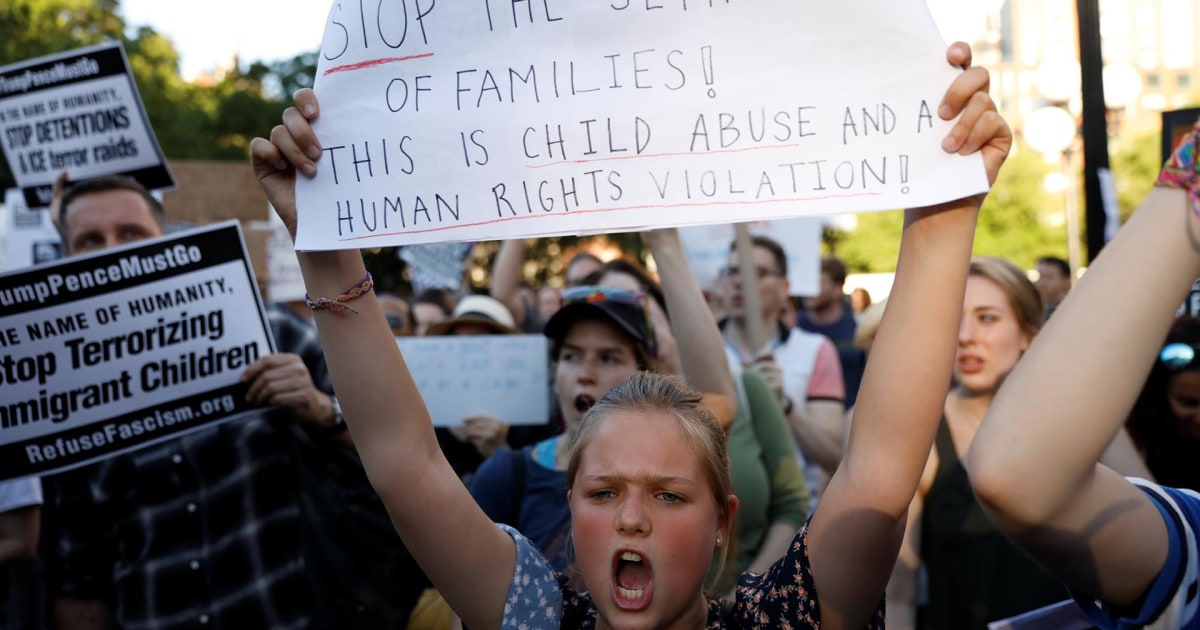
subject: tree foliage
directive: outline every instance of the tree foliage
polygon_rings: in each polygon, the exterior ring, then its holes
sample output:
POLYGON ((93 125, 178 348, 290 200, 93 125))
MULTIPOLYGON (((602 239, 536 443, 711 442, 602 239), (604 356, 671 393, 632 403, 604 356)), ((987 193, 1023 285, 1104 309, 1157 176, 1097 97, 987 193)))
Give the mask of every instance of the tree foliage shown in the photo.
MULTIPOLYGON (((179 54, 170 40, 146 25, 130 29, 121 14, 119 0, 9 0, 0 4, 0 65, 114 40, 122 41, 149 119, 166 157, 180 159, 245 160, 252 137, 266 134, 277 122, 285 102, 284 95, 310 82, 315 68, 315 53, 276 63, 253 62, 246 70, 235 68, 211 87, 186 81, 179 75, 179 54)), ((5 165, 0 165, 0 186, 11 187, 15 182, 5 165)))
MULTIPOLYGON (((1059 166, 1047 164, 1044 157, 1022 145, 1006 161, 981 211, 977 227, 974 254, 1003 257, 1023 268, 1034 268, 1037 257, 1050 255, 1067 258, 1068 250, 1066 218, 1066 192, 1048 194, 1043 187, 1046 176, 1059 166)), ((1066 173, 1073 180, 1078 174, 1066 173)))
POLYGON ((1124 222, 1150 191, 1161 169, 1161 136, 1157 133, 1146 133, 1116 147, 1110 159, 1110 165, 1113 171, 1122 222, 1124 222))
MULTIPOLYGON (((1065 210, 1066 206, 1066 192, 1048 193, 1044 188, 1045 177, 1061 167, 1049 164, 1040 155, 1019 145, 1004 164, 981 212, 977 226, 974 254, 1004 257, 1023 268, 1032 268, 1039 256, 1051 255, 1067 258, 1068 250, 1065 210)), ((852 272, 889 272, 894 271, 904 213, 895 211, 859 215, 857 227, 851 232, 824 239, 826 248, 844 259, 852 272)), ((1082 181, 1076 181, 1080 197, 1082 205, 1082 181)), ((1077 172, 1066 176, 1076 180, 1080 177, 1077 172)), ((1083 212, 1081 204, 1079 213, 1081 222, 1083 212)))

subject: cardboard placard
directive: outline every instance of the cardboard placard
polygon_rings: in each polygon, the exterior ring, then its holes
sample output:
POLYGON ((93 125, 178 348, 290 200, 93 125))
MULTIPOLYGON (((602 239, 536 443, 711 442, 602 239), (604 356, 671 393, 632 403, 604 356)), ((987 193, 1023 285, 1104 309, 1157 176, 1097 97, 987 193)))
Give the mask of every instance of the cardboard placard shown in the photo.
MULTIPOLYGON (((807 217, 799 219, 751 222, 747 224, 750 234, 770 237, 782 246, 787 257, 788 268, 789 294, 793 296, 816 296, 820 289, 820 270, 822 219, 807 217)), ((721 268, 727 265, 731 255, 730 247, 734 239, 734 226, 725 224, 684 228, 679 231, 687 253, 689 264, 702 289, 711 290, 721 268)))
POLYGON ((487 415, 511 425, 543 424, 549 417, 548 341, 544 335, 466 335, 458 336, 398 337, 397 342, 435 426, 457 426, 468 416, 487 415))
POLYGON ((4 270, 20 269, 57 260, 63 256, 61 238, 46 208, 30 208, 20 190, 10 188, 5 195, 6 216, 5 245, 5 261, 4 270))

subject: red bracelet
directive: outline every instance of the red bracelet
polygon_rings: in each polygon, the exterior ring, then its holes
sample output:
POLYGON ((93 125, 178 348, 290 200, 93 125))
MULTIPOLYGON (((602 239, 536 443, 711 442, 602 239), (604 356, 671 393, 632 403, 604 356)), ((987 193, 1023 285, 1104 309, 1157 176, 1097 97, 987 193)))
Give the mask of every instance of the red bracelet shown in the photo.
POLYGON ((312 311, 327 309, 333 312, 348 310, 357 315, 360 312, 345 303, 353 300, 372 290, 374 285, 372 275, 368 272, 363 280, 339 295, 333 298, 320 297, 314 300, 306 292, 305 297, 306 304, 312 311))
POLYGON ((1165 164, 1156 182, 1156 186, 1184 189, 1187 193, 1192 211, 1196 216, 1200 218, 1200 161, 1200 119, 1193 125, 1193 130, 1182 138, 1175 151, 1165 164))

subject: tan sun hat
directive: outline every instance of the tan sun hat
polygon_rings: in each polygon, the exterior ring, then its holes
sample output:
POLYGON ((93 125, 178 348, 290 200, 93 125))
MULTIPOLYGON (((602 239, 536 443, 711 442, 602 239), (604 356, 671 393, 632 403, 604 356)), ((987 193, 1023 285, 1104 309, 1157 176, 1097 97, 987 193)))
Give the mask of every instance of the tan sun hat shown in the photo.
POLYGON ((426 332, 426 336, 452 335, 459 324, 468 323, 481 324, 491 329, 492 334, 513 334, 519 332, 516 327, 514 318, 507 308, 500 302, 488 296, 480 295, 469 295, 462 298, 455 308, 451 318, 429 326, 426 332))

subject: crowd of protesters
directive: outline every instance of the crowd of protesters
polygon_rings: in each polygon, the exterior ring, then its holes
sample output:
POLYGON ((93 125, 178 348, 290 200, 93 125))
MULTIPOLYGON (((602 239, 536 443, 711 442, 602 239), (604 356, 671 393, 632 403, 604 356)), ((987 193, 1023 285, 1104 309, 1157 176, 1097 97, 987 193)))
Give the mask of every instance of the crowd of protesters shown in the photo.
MULTIPOLYGON (((277 349, 244 370, 245 396, 260 412, 61 474, 0 482, 0 591, 5 599, 1 628, 111 628, 884 627, 981 630, 998 620, 1068 608, 1098 627, 1197 628, 1200 419, 1200 321, 1175 314, 1200 271, 1199 123, 1160 176, 1158 186, 1076 288, 1065 260, 1039 258, 1034 280, 1008 260, 970 256, 981 197, 907 211, 893 292, 882 302, 845 294, 846 264, 831 255, 820 260, 820 291, 800 300, 791 295, 785 246, 761 235, 742 253, 734 244, 710 291, 701 290, 675 228, 641 234, 655 271, 630 256, 604 260, 583 249, 565 261, 563 276, 540 288, 525 283, 526 241, 504 241, 494 259, 486 295, 435 288, 410 296, 376 293, 357 251, 299 254, 309 294, 356 302, 352 313, 316 299, 302 310, 268 302, 265 311, 277 349), (549 416, 511 425, 485 413, 431 422, 395 337, 523 334, 547 337, 549 416)), ((113 175, 72 184, 52 207, 68 257, 164 235, 162 204, 133 179, 113 175)), ((987 96, 988 75, 956 44, 946 58, 965 69, 945 95, 943 118, 957 119, 946 150, 982 156, 992 183, 1013 138, 987 96)), ((294 228, 296 171, 311 174, 317 98, 303 89, 269 139, 256 139, 252 149, 255 173, 281 218, 294 228)))

